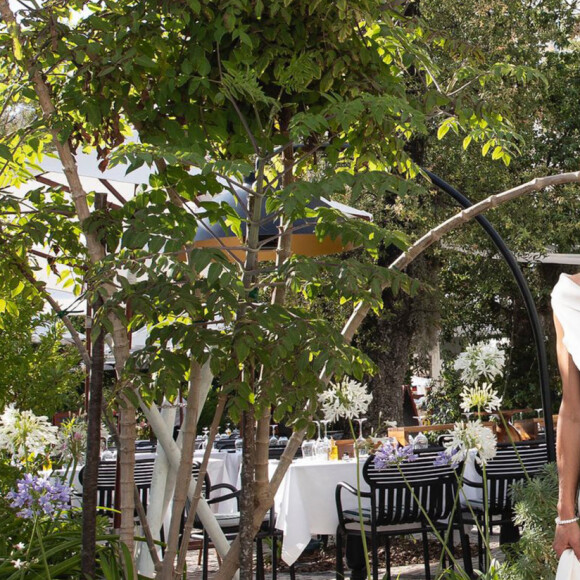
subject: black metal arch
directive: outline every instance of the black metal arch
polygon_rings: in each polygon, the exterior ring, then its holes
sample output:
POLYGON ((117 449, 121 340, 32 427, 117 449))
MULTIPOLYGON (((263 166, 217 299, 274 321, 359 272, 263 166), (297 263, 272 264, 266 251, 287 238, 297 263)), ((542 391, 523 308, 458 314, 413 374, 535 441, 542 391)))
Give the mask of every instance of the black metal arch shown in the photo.
MULTIPOLYGON (((553 427, 551 394, 549 387, 549 380, 547 360, 543 331, 534 301, 526 281, 515 258, 499 234, 485 217, 479 215, 474 218, 488 235, 504 259, 511 271, 521 292, 532 328, 538 361, 541 393, 544 418, 548 461, 555 461, 555 439, 553 427)), ((473 205, 471 201, 445 181, 435 174, 427 170, 424 170, 435 185, 455 199, 464 209, 473 205)))

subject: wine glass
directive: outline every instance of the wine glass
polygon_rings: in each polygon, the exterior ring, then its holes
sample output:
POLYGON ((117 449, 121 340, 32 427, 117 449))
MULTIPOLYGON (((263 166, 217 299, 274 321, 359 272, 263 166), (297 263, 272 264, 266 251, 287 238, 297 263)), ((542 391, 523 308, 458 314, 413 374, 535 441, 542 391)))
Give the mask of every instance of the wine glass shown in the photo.
POLYGON ((536 408, 535 411, 539 420, 537 424, 537 429, 538 435, 544 435, 545 433, 545 424, 541 420, 543 417, 543 408, 536 408))
POLYGON ((326 419, 327 420, 321 420, 320 423, 322 423, 324 426, 324 439, 327 440, 328 440, 327 430, 328 424, 331 421, 326 419))
POLYGON ((317 426, 318 432, 318 436, 316 441, 320 441, 322 439, 321 436, 321 425, 320 421, 313 421, 317 426))
POLYGON ((328 460, 330 452, 331 445, 327 435, 327 426, 330 421, 328 420, 321 420, 319 423, 319 438, 317 442, 317 455, 324 459, 328 460), (324 437, 320 437, 320 424, 324 424, 324 437))
POLYGON ((272 433, 272 435, 269 440, 269 446, 271 447, 275 446, 274 447, 278 445, 278 439, 276 436, 275 432, 276 428, 278 425, 271 425, 272 433))
POLYGON ((366 441, 363 436, 362 429, 362 425, 368 418, 355 418, 354 420, 358 422, 359 426, 359 435, 356 441, 357 448, 359 452, 359 456, 367 456, 366 441))

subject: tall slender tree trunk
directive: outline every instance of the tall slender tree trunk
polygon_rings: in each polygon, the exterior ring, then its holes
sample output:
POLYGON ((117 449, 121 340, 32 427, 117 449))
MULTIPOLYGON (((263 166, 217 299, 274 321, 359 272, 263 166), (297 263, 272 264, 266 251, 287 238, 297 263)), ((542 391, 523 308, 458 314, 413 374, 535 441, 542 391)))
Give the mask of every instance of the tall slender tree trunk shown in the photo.
POLYGON ((253 580, 253 548, 255 532, 253 528, 254 505, 255 495, 254 476, 256 427, 255 422, 254 407, 250 405, 250 409, 243 413, 241 424, 241 435, 243 439, 243 450, 241 478, 241 487, 243 491, 240 496, 240 530, 239 534, 240 542, 239 564, 240 574, 240 580, 253 580))
MULTIPOLYGON (((104 362, 104 331, 100 328, 98 334, 93 344, 90 374, 88 410, 87 444, 83 477, 83 511, 81 561, 81 572, 84 578, 91 579, 95 577, 96 567, 96 535, 98 469, 100 457, 100 446, 101 414, 103 394, 104 362)), ((99 299, 95 305, 95 309, 99 308, 103 301, 99 299)))

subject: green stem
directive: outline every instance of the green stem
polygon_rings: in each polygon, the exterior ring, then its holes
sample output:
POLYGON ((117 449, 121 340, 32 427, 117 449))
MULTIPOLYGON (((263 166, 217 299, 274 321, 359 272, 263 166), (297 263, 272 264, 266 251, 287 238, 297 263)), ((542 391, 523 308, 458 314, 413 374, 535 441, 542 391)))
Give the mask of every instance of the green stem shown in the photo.
POLYGON ((353 448, 355 453, 356 463, 356 478, 357 502, 362 544, 365 561, 367 576, 367 578, 372 578, 366 538, 362 508, 362 501, 360 493, 361 485, 359 451, 353 425, 351 419, 349 419, 349 424, 354 443, 353 448))
POLYGON ((47 560, 42 539, 42 535, 38 526, 36 526, 36 532, 39 543, 40 549, 42 556, 47 577, 46 575, 47 580, 51 580, 51 576, 50 571, 47 560))
MULTIPOLYGON (((396 465, 406 485, 419 508, 432 530, 437 539, 442 545, 444 550, 448 555, 452 564, 460 569, 460 568, 455 558, 444 541, 428 514, 422 505, 413 488, 409 482, 399 464, 396 465)), ((467 579, 467 576, 463 577, 467 579)))
MULTIPOLYGON (((26 560, 27 566, 30 561, 31 561, 30 554, 32 547, 34 537, 36 532, 37 522, 39 520, 35 516, 32 533, 31 534, 29 543, 28 548, 26 552, 26 560)), ((21 567, 19 570, 19 578, 24 578, 24 569, 21 567)))
POLYGON ((505 418, 500 411, 498 414, 501 420, 505 430, 507 434, 511 444, 514 449, 517 458, 521 466, 525 476, 529 483, 531 482, 531 478, 527 472, 527 471, 516 446, 505 418))
MULTIPOLYGON (((475 525, 480 536, 485 540, 483 530, 480 525, 477 517, 475 513, 467 496, 463 493, 465 499, 466 505, 473 519, 475 525)), ((464 475, 462 471, 461 477, 458 480, 458 486, 461 494, 462 493, 463 479, 464 475)), ((456 476, 457 478, 457 473, 456 476)))
POLYGON ((489 537, 490 533, 489 526, 489 518, 488 495, 488 490, 486 472, 486 463, 482 461, 483 483, 483 496, 484 518, 484 522, 485 534, 484 539, 486 551, 488 557, 487 559, 488 565, 491 561, 491 550, 489 544, 489 537))

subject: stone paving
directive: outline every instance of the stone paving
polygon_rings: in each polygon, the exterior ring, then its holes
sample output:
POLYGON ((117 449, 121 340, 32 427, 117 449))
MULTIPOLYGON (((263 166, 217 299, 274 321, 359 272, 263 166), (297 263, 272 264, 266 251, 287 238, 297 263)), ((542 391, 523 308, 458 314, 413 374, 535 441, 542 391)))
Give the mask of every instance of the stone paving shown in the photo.
MULTIPOLYGON (((391 576, 393 580, 416 580, 425 578, 425 569, 423 563, 392 567, 391 572, 391 576)), ((308 564, 301 564, 299 559, 296 565, 296 578, 300 580, 335 580, 335 573, 334 569, 325 571, 313 571, 308 569, 308 564)), ((200 580, 202 576, 201 571, 201 566, 198 566, 198 551, 191 551, 188 556, 188 571, 187 580, 200 580)), ((219 566, 217 560, 214 549, 210 550, 209 575, 209 580, 213 578, 219 566)), ((498 541, 498 537, 495 533, 491 539, 492 556, 502 561, 502 555, 498 541)), ((286 569, 278 572, 277 576, 279 580, 289 580, 290 576, 286 569)), ((432 562, 431 567, 432 578, 436 578, 437 565, 432 562)), ((470 541, 473 546, 477 542, 475 533, 470 533, 470 541)), ((474 569, 478 569, 478 560, 476 555, 473 559, 473 565, 474 569)), ((271 580, 271 573, 266 573, 266 580, 271 580)), ((382 570, 379 576, 381 579, 386 570, 382 570)), ((346 570, 348 579, 348 570, 346 570)))

